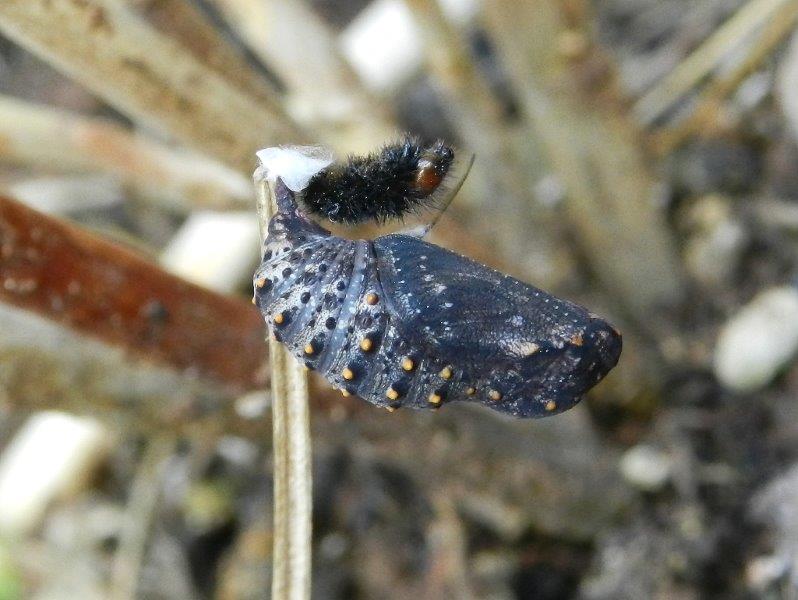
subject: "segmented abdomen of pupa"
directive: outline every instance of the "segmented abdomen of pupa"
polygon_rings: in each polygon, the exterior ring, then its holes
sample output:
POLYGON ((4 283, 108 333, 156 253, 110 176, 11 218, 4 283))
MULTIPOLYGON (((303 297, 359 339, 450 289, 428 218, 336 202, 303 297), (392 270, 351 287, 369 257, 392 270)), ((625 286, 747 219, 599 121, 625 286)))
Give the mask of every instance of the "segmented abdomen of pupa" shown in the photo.
POLYGON ((261 266, 255 274, 255 300, 276 338, 308 368, 318 371, 333 385, 348 394, 358 395, 380 406, 396 406, 408 401, 408 389, 401 387, 407 373, 395 359, 409 345, 400 339, 393 325, 377 275, 374 245, 368 241, 353 241, 333 236, 307 219, 292 202, 291 208, 281 211, 271 220, 261 266), (396 382, 397 397, 387 391, 385 380, 396 382))
POLYGON ((437 408, 446 403, 459 400, 478 402, 500 411, 523 417, 547 416, 570 408, 617 363, 621 348, 620 335, 606 322, 581 307, 555 297, 442 248, 410 236, 390 235, 371 241, 338 238, 306 218, 298 208, 291 192, 277 181, 278 213, 272 218, 261 264, 255 275, 255 300, 275 336, 294 356, 346 394, 356 395, 382 407, 437 408))

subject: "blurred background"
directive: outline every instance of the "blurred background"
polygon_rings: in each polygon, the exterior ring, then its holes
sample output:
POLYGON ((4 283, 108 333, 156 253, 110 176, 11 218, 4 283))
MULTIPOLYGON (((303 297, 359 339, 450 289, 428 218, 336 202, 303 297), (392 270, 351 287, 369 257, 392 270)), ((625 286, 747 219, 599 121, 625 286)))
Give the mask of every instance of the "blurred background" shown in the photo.
POLYGON ((452 405, 437 413, 380 410, 311 381, 314 495, 313 598, 587 598, 798 598, 798 46, 795 0, 2 0, 0 13, 0 599, 37 598, 264 598, 270 587, 272 520, 270 378, 263 322, 249 301, 259 239, 251 177, 257 148, 286 143, 327 143, 340 154, 368 152, 407 130, 427 140, 442 138, 478 155, 466 184, 432 234, 432 240, 588 307, 616 323, 625 335, 621 364, 580 406, 556 418, 518 422, 477 406, 452 405))

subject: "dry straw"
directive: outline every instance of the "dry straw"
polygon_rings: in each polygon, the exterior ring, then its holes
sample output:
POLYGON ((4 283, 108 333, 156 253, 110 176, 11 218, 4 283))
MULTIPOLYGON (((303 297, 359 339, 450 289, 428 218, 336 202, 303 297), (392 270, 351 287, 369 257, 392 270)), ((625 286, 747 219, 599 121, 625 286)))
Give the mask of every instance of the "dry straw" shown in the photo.
MULTIPOLYGON (((310 598, 311 578, 311 538, 312 486, 311 463, 312 457, 309 424, 308 388, 306 374, 302 368, 274 338, 268 340, 271 360, 271 378, 273 430, 274 525, 272 598, 276 600, 298 600, 310 598)), ((259 168, 254 176, 257 193, 257 209, 261 231, 261 240, 265 241, 268 223, 276 208, 271 186, 259 168)))

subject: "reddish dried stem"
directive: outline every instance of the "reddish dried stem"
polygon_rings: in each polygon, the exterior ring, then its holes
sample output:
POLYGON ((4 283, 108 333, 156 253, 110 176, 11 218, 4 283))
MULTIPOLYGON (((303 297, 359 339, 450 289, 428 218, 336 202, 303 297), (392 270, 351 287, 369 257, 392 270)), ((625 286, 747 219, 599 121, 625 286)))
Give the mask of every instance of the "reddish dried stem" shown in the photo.
POLYGON ((179 369, 195 369, 199 374, 243 390, 264 385, 266 378, 262 368, 267 355, 261 317, 249 303, 211 292, 169 274, 130 251, 63 221, 40 213, 10 199, 0 197, 0 301, 37 313, 73 329, 127 349, 137 354, 179 369))

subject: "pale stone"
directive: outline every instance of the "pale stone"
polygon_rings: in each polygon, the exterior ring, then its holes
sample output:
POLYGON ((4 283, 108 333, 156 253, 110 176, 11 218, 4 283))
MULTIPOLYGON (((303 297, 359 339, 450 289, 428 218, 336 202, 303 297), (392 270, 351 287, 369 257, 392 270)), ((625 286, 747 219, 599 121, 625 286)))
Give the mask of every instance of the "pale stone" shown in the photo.
POLYGON ((798 351, 798 289, 790 286, 784 286, 770 289, 759 294, 724 325, 719 335, 715 350, 714 371, 717 378, 726 387, 735 391, 748 392, 763 388, 792 360, 798 351))

